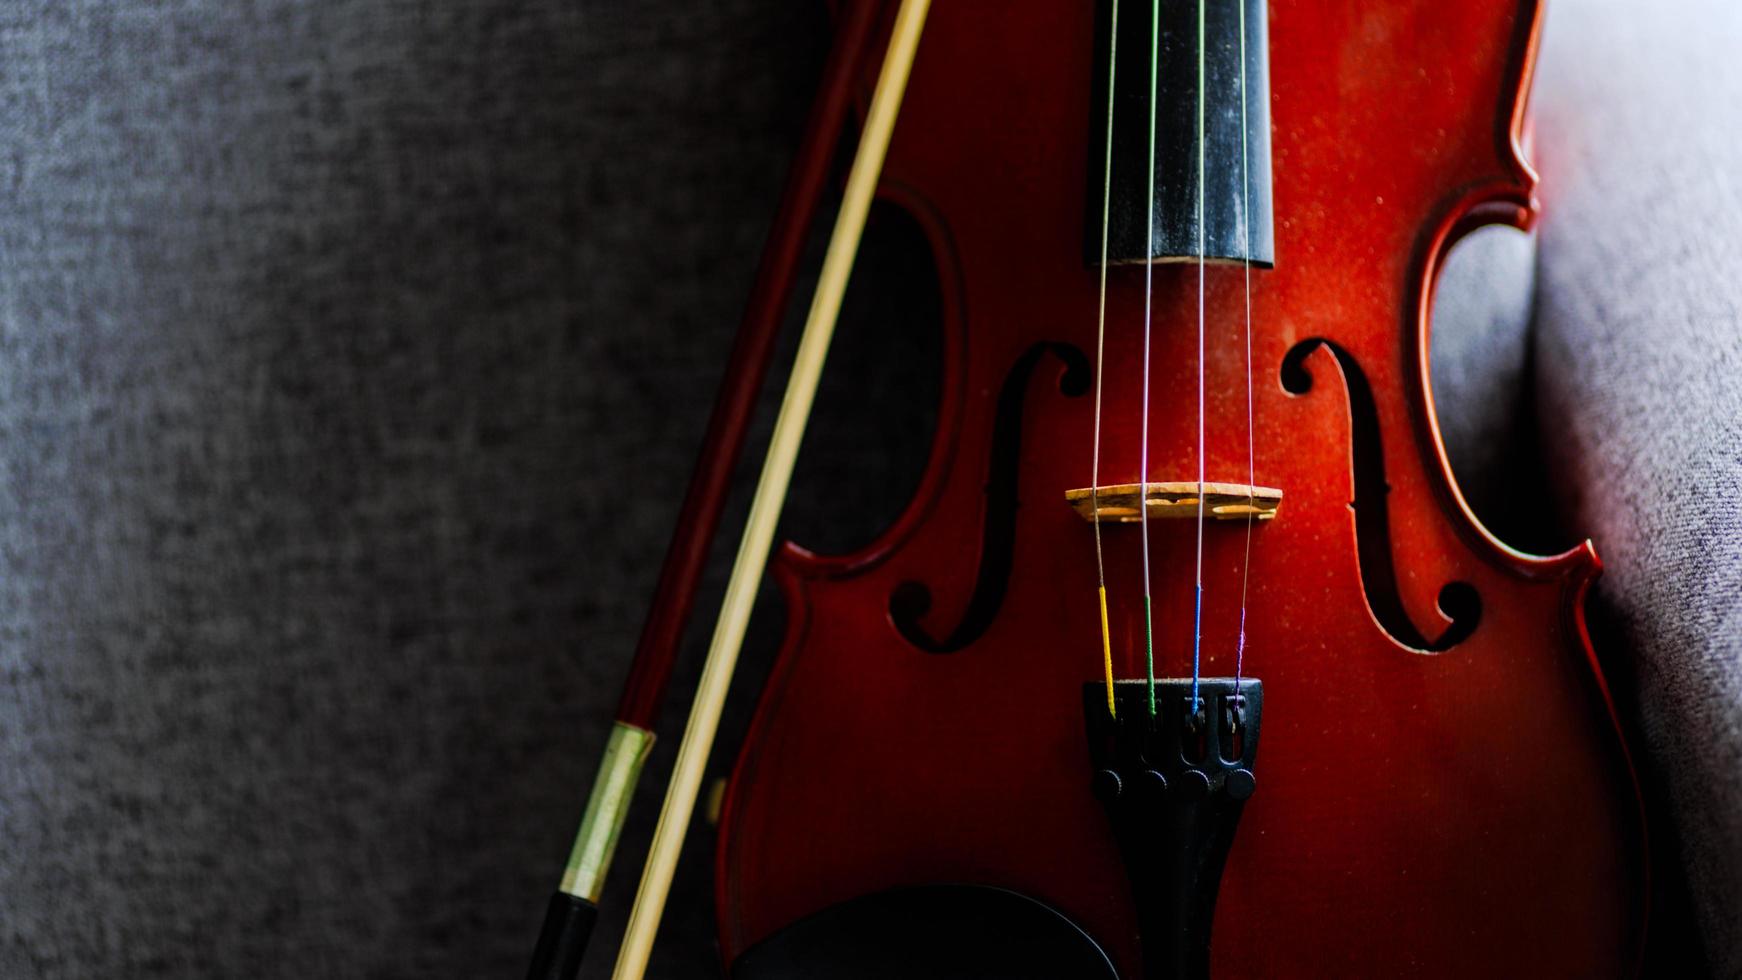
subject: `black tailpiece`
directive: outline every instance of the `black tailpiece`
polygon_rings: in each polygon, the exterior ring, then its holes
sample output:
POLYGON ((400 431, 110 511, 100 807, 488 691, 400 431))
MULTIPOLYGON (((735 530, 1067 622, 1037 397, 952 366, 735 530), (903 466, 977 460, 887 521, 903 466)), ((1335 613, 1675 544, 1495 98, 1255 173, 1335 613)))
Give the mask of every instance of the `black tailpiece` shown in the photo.
POLYGON ((1106 808, 1128 873, 1138 913, 1146 980, 1201 980, 1208 977, 1211 926, 1220 879, 1243 806, 1255 789, 1253 770, 1261 716, 1262 686, 1255 678, 1199 678, 1197 705, 1192 704, 1192 680, 1184 679, 1155 680, 1153 716, 1147 680, 1120 681, 1115 684, 1116 719, 1109 716, 1105 685, 1085 684, 1084 703, 1093 772, 1091 788, 1106 808))

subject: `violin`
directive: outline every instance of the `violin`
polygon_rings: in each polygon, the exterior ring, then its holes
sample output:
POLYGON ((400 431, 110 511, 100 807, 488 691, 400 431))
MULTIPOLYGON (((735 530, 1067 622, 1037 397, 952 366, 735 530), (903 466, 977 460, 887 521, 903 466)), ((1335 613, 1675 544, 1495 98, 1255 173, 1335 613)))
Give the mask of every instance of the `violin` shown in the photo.
POLYGON ((1522 555, 1488 533, 1462 497, 1437 431, 1428 360, 1434 282, 1453 244, 1488 223, 1529 228, 1537 208, 1520 138, 1542 10, 1536 0, 1002 0, 842 4, 837 37, 586 817, 528 976, 573 976, 706 550, 838 134, 855 109, 865 119, 844 200, 615 975, 639 978, 694 800, 869 203, 900 207, 922 228, 942 289, 943 384, 932 448, 915 496, 890 528, 851 555, 817 555, 792 542, 772 553, 788 629, 722 800, 715 872, 719 945, 727 974, 745 980, 783 976, 1611 976, 1638 973, 1645 932, 1649 849, 1637 780, 1584 622, 1584 599, 1601 566, 1590 542, 1557 556, 1522 555))

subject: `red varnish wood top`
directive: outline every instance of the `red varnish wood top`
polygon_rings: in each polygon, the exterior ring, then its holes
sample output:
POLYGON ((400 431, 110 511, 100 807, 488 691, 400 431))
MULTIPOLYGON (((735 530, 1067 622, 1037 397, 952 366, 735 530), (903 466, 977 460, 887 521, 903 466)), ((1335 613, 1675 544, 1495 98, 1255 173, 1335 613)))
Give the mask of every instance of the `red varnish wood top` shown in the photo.
MULTIPOLYGON (((1607 976, 1635 971, 1644 928, 1645 846, 1636 786, 1584 629, 1581 600, 1599 565, 1589 545, 1549 559, 1511 553, 1475 522, 1453 483, 1433 420, 1424 351, 1433 272, 1454 238, 1483 221, 1529 222, 1534 178, 1516 148, 1539 11, 1515 0, 1271 1, 1276 269, 1251 272, 1258 484, 1283 488, 1280 515, 1253 532, 1246 670, 1266 685, 1257 779, 1224 874, 1214 930, 1214 975, 1607 976), (1312 337, 1332 342, 1369 385, 1382 448, 1388 538, 1356 533, 1353 379, 1328 345, 1304 355, 1311 389, 1293 394, 1279 380, 1285 356, 1312 337), (1439 654, 1409 649, 1382 626, 1362 577, 1361 548, 1390 556, 1401 615, 1430 640, 1446 627, 1436 597, 1449 581, 1472 585, 1483 603, 1475 633, 1439 654)), ((961 619, 979 573, 989 447, 999 392, 1013 365, 1039 341, 1071 344, 1094 359, 1097 277, 1080 259, 1091 141, 1092 4, 942 0, 934 5, 885 170, 884 197, 918 217, 942 271, 946 363, 939 429, 923 485, 898 523, 860 554, 822 558, 789 544, 775 570, 792 610, 788 635, 734 773, 721 828, 717 883, 722 949, 728 959, 795 919, 844 899, 898 885, 963 881, 1005 886, 1056 906, 1107 947, 1124 976, 1141 975, 1129 889, 1103 812, 1089 793, 1080 686, 1101 671, 1092 532, 1063 499, 1089 481, 1092 398, 1060 392, 1061 361, 1043 354, 1025 395, 1014 558, 1004 599, 987 632, 958 653, 930 654, 912 647, 890 622, 889 598, 904 581, 925 582, 934 600, 921 625, 942 637, 961 619)), ((1150 480, 1196 479, 1196 265, 1155 267, 1150 480)), ((1207 268, 1208 480, 1247 483, 1243 273, 1237 265, 1207 268)), ((1137 482, 1143 271, 1119 268, 1110 276, 1101 483, 1137 482)), ((1194 524, 1152 521, 1157 674, 1190 674, 1194 524)), ((1233 674, 1244 531, 1238 522, 1205 529, 1204 674, 1233 674)), ((1120 677, 1143 676, 1137 528, 1104 529, 1114 650, 1120 677)))

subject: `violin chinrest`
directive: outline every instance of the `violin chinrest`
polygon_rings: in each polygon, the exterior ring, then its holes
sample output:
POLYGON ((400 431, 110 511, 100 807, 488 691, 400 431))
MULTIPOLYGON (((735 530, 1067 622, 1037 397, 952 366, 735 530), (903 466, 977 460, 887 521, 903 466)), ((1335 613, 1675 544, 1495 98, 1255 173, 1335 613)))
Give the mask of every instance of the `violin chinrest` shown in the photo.
POLYGON ((1059 912, 1027 896, 995 887, 954 884, 901 888, 848 900, 801 920, 745 951, 730 967, 732 980, 789 980, 826 977, 830 980, 879 980, 897 976, 914 980, 1016 980, 1064 977, 1115 980, 1118 976, 1106 954, 1086 933, 1059 912))

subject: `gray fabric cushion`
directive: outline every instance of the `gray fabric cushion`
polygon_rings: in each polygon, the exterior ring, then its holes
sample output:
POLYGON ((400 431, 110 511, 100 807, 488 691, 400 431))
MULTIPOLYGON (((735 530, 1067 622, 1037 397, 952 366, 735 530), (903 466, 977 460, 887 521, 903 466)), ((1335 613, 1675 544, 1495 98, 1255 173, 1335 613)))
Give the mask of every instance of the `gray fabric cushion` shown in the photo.
POLYGON ((1742 37, 1742 12, 1730 4, 1702 0, 1650 7, 1602 0, 1550 4, 1534 99, 1535 147, 1545 214, 1534 247, 1523 236, 1493 232, 1473 239, 1446 269, 1435 336, 1435 381, 1448 448, 1468 496, 1487 524, 1512 544, 1546 552, 1592 536, 1608 568, 1593 597, 1592 630, 1635 746, 1657 850, 1652 970, 1742 978, 1742 603, 1742 523, 1734 503, 1742 489, 1742 292, 1731 266, 1742 236, 1742 196, 1733 179, 1742 161, 1742 138, 1730 123, 1742 109, 1742 75, 1732 54, 1742 37), (1517 312, 1531 304, 1537 313, 1533 332, 1517 312), (1526 277, 1534 253, 1534 304, 1526 277), (1547 505, 1536 495, 1541 481, 1552 491, 1547 505))
POLYGON ((1538 151, 1544 181, 1535 377, 1542 406, 1540 436, 1568 524, 1594 536, 1608 568, 1595 597, 1624 656, 1611 659, 1643 737, 1641 761, 1667 789, 1665 870, 1684 869, 1714 974, 1742 978, 1742 513, 1742 280, 1737 277, 1742 244, 1742 59, 1742 7, 1720 0, 1647 5, 1608 0, 1561 4, 1550 19, 1538 91, 1538 151))
MULTIPOLYGON (((44 0, 0 6, 0 977, 514 976, 522 969, 575 825, 820 56, 824 13, 756 2, 639 4, 586 10, 569 0, 287 2, 44 0)), ((677 915, 661 971, 692 977, 713 965, 708 929, 677 915)), ((680 898, 704 910, 705 862, 680 898)))
POLYGON ((1541 488, 1546 481, 1535 442, 1533 390, 1530 379, 1537 237, 1505 226, 1480 229, 1459 243, 1445 262, 1436 292, 1430 361, 1438 421, 1453 469, 1473 510, 1498 537, 1519 548, 1539 552, 1560 551, 1570 542, 1556 521, 1546 519, 1543 493, 1518 493, 1518 486, 1541 488))

